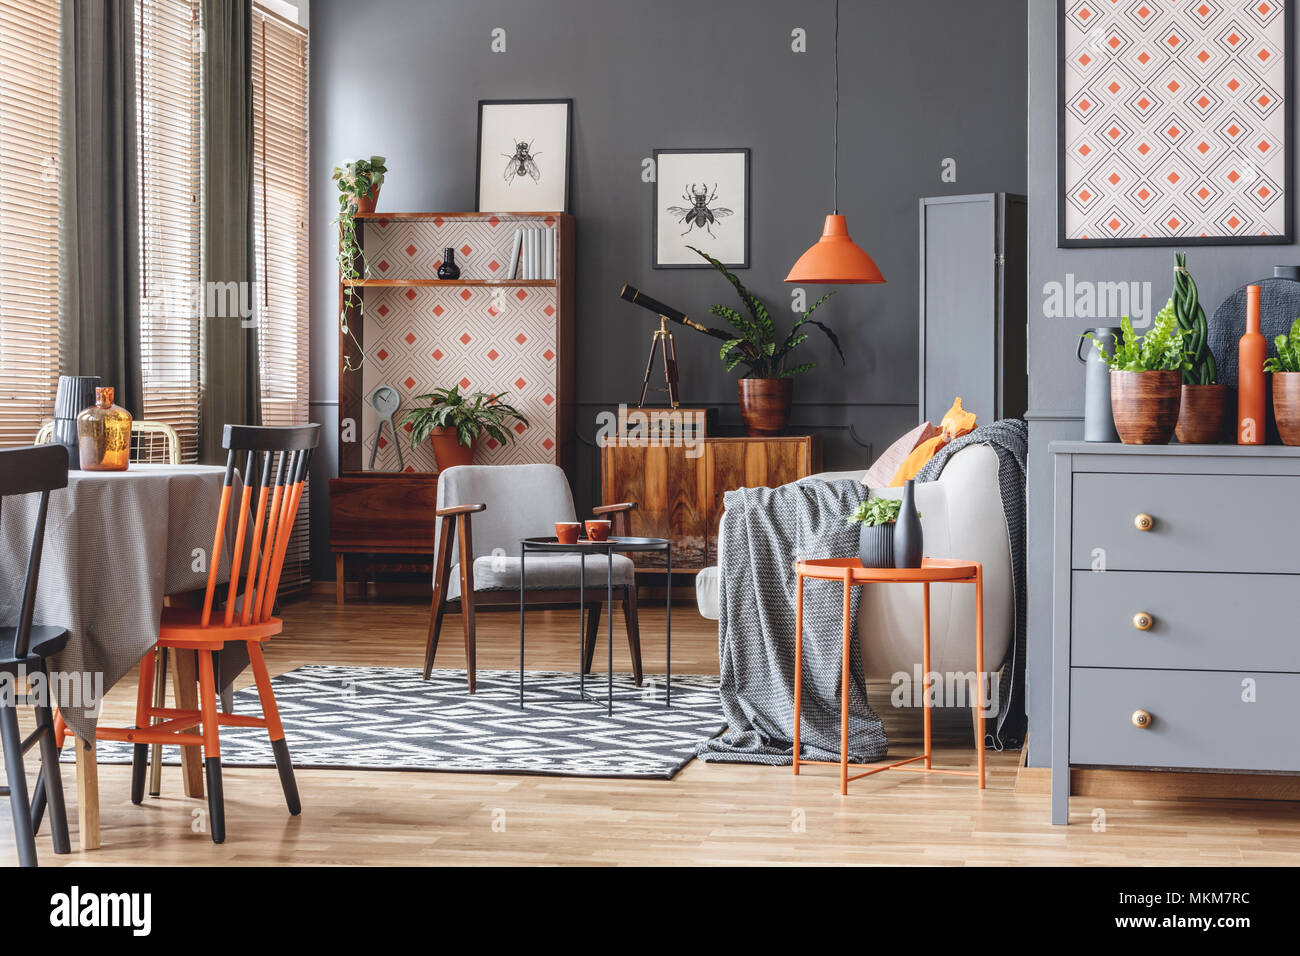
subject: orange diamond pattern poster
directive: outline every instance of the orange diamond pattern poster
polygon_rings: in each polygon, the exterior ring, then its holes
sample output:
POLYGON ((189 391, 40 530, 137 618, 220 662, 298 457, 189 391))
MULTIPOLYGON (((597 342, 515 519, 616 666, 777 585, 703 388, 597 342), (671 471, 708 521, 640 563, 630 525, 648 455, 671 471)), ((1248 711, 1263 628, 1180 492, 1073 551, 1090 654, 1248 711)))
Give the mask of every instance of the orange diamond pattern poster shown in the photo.
POLYGON ((1061 246, 1217 244, 1290 241, 1290 59, 1291 13, 1289 0, 1061 0, 1060 9, 1060 242, 1061 246))

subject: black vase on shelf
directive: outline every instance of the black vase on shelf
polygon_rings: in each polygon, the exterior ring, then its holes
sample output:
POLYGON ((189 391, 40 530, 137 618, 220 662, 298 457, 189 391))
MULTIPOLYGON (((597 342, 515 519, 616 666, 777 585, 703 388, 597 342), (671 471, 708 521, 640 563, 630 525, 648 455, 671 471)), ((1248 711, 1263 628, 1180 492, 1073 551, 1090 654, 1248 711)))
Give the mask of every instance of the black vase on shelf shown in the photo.
POLYGON ((455 249, 449 247, 444 250, 444 258, 437 270, 437 275, 439 279, 446 280, 455 280, 460 278, 461 272, 455 261, 455 249))
POLYGON ((894 568, 921 568, 923 552, 923 537, 921 524, 914 497, 914 481, 910 479, 906 481, 895 528, 893 547, 894 553, 894 568))
POLYGON ((68 452, 70 469, 81 469, 76 418, 79 413, 95 404, 95 389, 101 385, 100 376, 59 376, 55 400, 52 442, 65 446, 68 452))

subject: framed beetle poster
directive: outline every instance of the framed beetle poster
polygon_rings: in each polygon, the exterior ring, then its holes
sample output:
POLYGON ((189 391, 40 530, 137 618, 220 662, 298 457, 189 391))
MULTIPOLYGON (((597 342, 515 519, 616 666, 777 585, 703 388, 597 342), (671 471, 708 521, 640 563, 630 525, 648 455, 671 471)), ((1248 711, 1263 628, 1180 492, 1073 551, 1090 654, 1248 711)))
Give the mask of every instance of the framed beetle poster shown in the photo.
POLYGON ((479 212, 568 212, 573 101, 569 99, 550 100, 480 100, 478 106, 478 129, 476 207, 479 212))
POLYGON ((1062 247, 1276 243, 1292 240, 1292 0, 1190 0, 1120 3, 1103 0, 1058 0, 1058 244, 1062 247))
POLYGON ((746 148, 720 148, 716 149, 654 149, 655 173, 652 204, 652 268, 713 268, 689 247, 699 248, 731 268, 748 268, 750 264, 750 150, 746 148))

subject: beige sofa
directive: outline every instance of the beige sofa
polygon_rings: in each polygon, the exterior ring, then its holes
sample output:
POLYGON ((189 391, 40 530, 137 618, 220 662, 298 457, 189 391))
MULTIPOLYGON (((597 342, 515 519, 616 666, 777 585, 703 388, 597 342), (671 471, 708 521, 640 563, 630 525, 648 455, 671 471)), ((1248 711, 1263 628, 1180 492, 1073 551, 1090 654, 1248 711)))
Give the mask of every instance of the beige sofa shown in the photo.
MULTIPOLYGON (((926 556, 978 560, 983 564, 985 596, 985 659, 987 668, 996 669, 1006 655, 1014 627, 1013 591, 1009 539, 999 491, 997 454, 989 446, 971 445, 952 456, 938 480, 916 485, 917 508, 921 512, 926 556)), ((921 661, 922 624, 921 585, 889 585, 864 588, 857 622, 868 677, 887 679, 899 671, 910 674, 921 661)), ((975 671, 975 595, 971 585, 932 585, 931 590, 931 670, 938 673, 975 671)), ((696 591, 700 614, 709 619, 718 620, 718 567, 708 567, 697 574, 696 591)), ((838 472, 813 476, 826 480, 841 478, 862 479, 864 472, 838 472)), ((872 497, 900 497, 901 489, 873 489, 872 497)))

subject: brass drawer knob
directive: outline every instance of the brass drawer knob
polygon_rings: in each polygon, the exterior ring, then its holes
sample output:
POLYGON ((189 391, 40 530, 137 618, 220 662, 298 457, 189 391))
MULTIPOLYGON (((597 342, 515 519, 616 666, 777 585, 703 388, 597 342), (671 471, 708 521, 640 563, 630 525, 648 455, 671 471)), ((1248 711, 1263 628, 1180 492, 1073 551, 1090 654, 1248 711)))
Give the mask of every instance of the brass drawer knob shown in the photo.
POLYGON ((1154 519, 1149 514, 1141 513, 1134 517, 1134 525, 1137 530, 1145 532, 1151 530, 1154 525, 1154 519))
POLYGON ((1142 611, 1135 614, 1132 620, 1133 626, 1140 631, 1146 631, 1150 630, 1154 623, 1154 619, 1150 613, 1142 611))
POLYGON ((1149 712, 1139 709, 1132 714, 1131 721, 1136 728, 1145 729, 1151 726, 1152 718, 1149 712))

